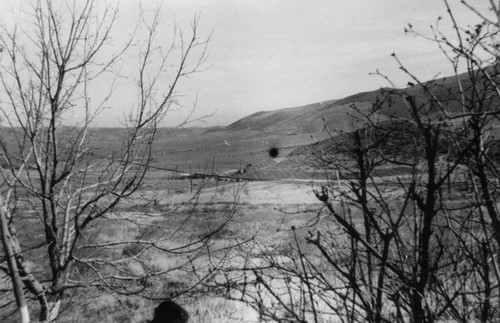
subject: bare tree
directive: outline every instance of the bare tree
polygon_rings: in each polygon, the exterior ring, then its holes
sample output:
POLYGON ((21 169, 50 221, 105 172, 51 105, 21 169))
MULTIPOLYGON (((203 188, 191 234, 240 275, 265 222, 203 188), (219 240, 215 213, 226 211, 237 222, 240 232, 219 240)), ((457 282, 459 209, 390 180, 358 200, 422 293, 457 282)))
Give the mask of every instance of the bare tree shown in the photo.
MULTIPOLYGON (((498 187, 499 183, 498 140, 494 137, 499 120, 500 109, 498 36, 500 31, 500 2, 487 0, 481 5, 465 1, 460 3, 477 16, 479 23, 471 26, 458 23, 450 4, 444 0, 455 36, 440 32, 441 18, 428 39, 439 47, 456 73, 451 77, 424 82, 407 69, 397 56, 393 55, 399 66, 410 79, 409 88, 382 90, 370 109, 359 109, 353 103, 353 116, 360 126, 351 133, 332 134, 331 140, 319 144, 316 152, 317 164, 328 176, 328 184, 317 188, 315 194, 324 207, 318 214, 317 223, 306 228, 291 228, 294 243, 291 255, 258 255, 241 266, 229 270, 221 284, 234 290, 229 296, 253 304, 263 317, 284 322, 319 322, 333 320, 349 322, 429 322, 446 321, 467 322, 473 320, 484 322, 496 321, 500 312, 499 232, 498 187)), ((415 33, 410 24, 406 31, 415 33)))
POLYGON ((208 40, 199 38, 197 18, 192 23, 189 38, 176 29, 172 44, 159 43, 160 10, 149 18, 142 14, 135 33, 142 37, 136 42, 134 34, 121 48, 112 39, 112 29, 117 18, 117 8, 110 4, 87 0, 82 1, 38 1, 23 16, 23 28, 19 23, 13 30, 3 29, 0 44, 3 49, 0 74, 1 88, 2 137, 0 141, 1 171, 3 182, 0 197, 0 222, 3 253, 0 257, 4 295, 13 294, 22 322, 30 322, 30 312, 37 313, 39 321, 55 321, 68 290, 93 287, 116 293, 141 293, 151 286, 150 280, 174 270, 149 266, 145 260, 145 251, 155 249, 172 254, 191 252, 191 262, 207 245, 205 236, 184 246, 169 249, 158 236, 155 240, 130 237, 120 241, 103 241, 92 237, 95 230, 120 220, 110 212, 124 199, 130 197, 141 185, 152 159, 151 148, 160 123, 171 108, 178 104, 176 90, 181 80, 197 72, 206 59, 205 52, 208 40), (131 49, 135 50, 137 101, 124 120, 126 130, 120 148, 100 155, 92 151, 94 137, 92 126, 117 88, 114 82, 121 78, 119 67, 125 54, 131 49), (93 96, 92 87, 100 82, 110 83, 109 91, 100 102, 93 96), (116 253, 117 247, 140 246, 128 249, 127 253, 116 253), (31 298, 38 303, 38 310, 31 309, 31 298))

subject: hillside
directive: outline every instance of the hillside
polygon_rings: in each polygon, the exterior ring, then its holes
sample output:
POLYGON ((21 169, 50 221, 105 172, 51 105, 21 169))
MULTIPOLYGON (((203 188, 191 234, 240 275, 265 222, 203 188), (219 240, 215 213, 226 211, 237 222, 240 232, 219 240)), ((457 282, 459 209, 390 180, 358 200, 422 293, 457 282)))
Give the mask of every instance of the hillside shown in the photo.
POLYGON ((371 100, 356 101, 344 99, 340 101, 334 100, 321 102, 305 106, 289 108, 271 111, 264 111, 258 112, 237 121, 228 126, 225 130, 232 131, 252 130, 281 135, 322 133, 327 129, 330 131, 349 131, 356 127, 356 123, 350 114, 352 110, 351 104, 356 104, 362 111, 366 111, 371 108, 371 100))
MULTIPOLYGON (((280 178, 295 173, 300 168, 309 168, 303 165, 310 156, 312 146, 320 143, 322 150, 328 138, 353 131, 363 126, 367 121, 361 114, 371 114, 369 118, 379 124, 394 118, 405 120, 411 114, 403 97, 409 94, 415 97, 419 106, 429 110, 429 116, 433 119, 432 103, 428 106, 424 88, 417 85, 401 89, 382 88, 377 90, 355 94, 339 100, 326 101, 303 106, 255 113, 239 120, 225 127, 199 128, 163 128, 158 131, 156 140, 153 146, 153 164, 157 166, 182 171, 230 173, 252 165, 247 171, 255 173, 254 178, 262 176, 262 171, 266 170, 265 177, 280 178), (279 153, 277 158, 270 157, 268 151, 275 147, 279 153), (280 168, 286 169, 285 175, 280 173, 280 168), (373 114, 373 106, 378 107, 373 114)), ((101 157, 119 149, 126 130, 122 128, 95 128, 89 133, 93 155, 101 157)), ((461 111, 456 77, 449 77, 435 80, 426 84, 450 113, 461 111)), ((0 128, 0 133, 3 140, 15 153, 15 133, 20 134, 19 130, 13 131, 6 128, 0 128)), ((465 91, 469 91, 471 82, 468 75, 463 74, 458 77, 465 91)), ((61 129, 67 135, 61 136, 61 140, 67 137, 68 129, 61 129)), ((495 108, 498 102, 489 102, 491 107, 495 108)))
MULTIPOLYGON (((429 102, 425 87, 418 85, 410 85, 404 89, 383 88, 373 91, 358 93, 339 100, 326 101, 299 107, 288 108, 271 111, 261 111, 236 121, 224 129, 230 131, 246 131, 250 130, 283 135, 291 134, 322 133, 327 129, 333 133, 353 131, 365 122, 358 119, 362 116, 353 110, 353 106, 364 114, 371 112, 373 106, 377 104, 377 113, 371 116, 372 121, 383 121, 394 117, 401 118, 407 118, 411 115, 404 98, 407 94, 415 97, 418 105, 423 105, 429 102)), ((425 86, 430 90, 449 113, 461 112, 460 93, 457 80, 459 81, 465 93, 472 93, 470 74, 465 73, 454 77, 446 77, 426 82, 425 86)), ((429 109, 430 116, 436 112, 431 109, 439 109, 431 104, 424 108, 429 109)), ((489 102, 492 108, 499 102, 489 102)))
MULTIPOLYGON (((417 151, 400 148, 405 147, 414 147, 414 142, 420 136, 412 122, 407 121, 411 116, 411 111, 405 97, 412 96, 421 115, 425 115, 432 122, 440 122, 443 109, 448 116, 462 112, 463 108, 458 83, 464 89, 466 104, 476 104, 477 94, 486 95, 481 88, 484 84, 477 82, 479 88, 473 88, 469 74, 462 74, 457 77, 446 77, 428 82, 423 85, 409 84, 408 88, 400 89, 383 88, 374 91, 359 93, 340 100, 324 102, 297 108, 293 108, 257 113, 236 122, 226 128, 228 130, 256 130, 283 134, 292 133, 308 133, 316 139, 313 143, 301 145, 294 149, 287 151, 285 155, 271 163, 263 163, 247 168, 241 177, 255 179, 310 178, 324 178, 324 174, 319 174, 321 167, 318 162, 318 153, 344 159, 346 151, 339 151, 340 144, 346 147, 353 145, 345 141, 346 134, 366 125, 367 119, 360 114, 370 115, 370 121, 377 125, 374 136, 390 133, 381 146, 383 154, 402 161, 407 160, 416 154, 421 154, 420 145, 417 145, 417 151), (425 91, 432 91, 431 95, 425 91), (336 137, 333 141, 330 136, 336 137), (433 99, 428 99, 433 95, 433 99)), ((500 155, 500 126, 493 125, 489 154, 496 161, 500 155)), ((484 105, 482 108, 490 111, 498 109, 499 101, 497 95, 489 95, 487 99, 481 99, 484 105)), ((442 140, 442 154, 448 153, 449 146, 445 134, 442 140)))

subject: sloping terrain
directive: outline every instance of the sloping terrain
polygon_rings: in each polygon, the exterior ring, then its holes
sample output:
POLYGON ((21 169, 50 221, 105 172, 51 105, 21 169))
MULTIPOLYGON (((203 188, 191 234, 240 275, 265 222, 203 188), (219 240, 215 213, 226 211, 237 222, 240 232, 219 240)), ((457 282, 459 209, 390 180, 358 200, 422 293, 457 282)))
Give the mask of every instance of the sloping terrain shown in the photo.
POLYGON ((289 108, 272 111, 261 111, 239 120, 227 127, 225 131, 239 131, 252 130, 259 131, 271 134, 288 135, 292 134, 319 133, 325 132, 326 128, 330 131, 349 131, 357 127, 353 112, 352 105, 355 104, 357 108, 364 112, 368 111, 372 105, 372 101, 367 98, 365 100, 355 101, 356 100, 327 101, 300 107, 289 108))
MULTIPOLYGON (((412 107, 418 109, 419 115, 425 118, 425 122, 441 122, 445 110, 447 116, 463 113, 463 103, 467 105, 476 105, 480 102, 482 111, 498 111, 499 102, 497 94, 490 95, 492 90, 484 90, 485 82, 472 83, 471 78, 480 76, 463 74, 456 77, 450 77, 434 80, 421 85, 410 84, 406 89, 391 89, 385 88, 374 91, 355 94, 340 100, 321 103, 304 107, 257 113, 230 125, 227 129, 258 129, 262 131, 302 132, 315 131, 317 141, 299 147, 272 163, 253 165, 245 170, 241 177, 252 179, 280 179, 287 178, 311 179, 324 177, 320 170, 326 166, 327 160, 321 165, 321 157, 344 159, 349 152, 345 147, 353 147, 347 134, 366 125, 367 117, 378 126, 373 128, 373 140, 383 140, 381 145, 382 153, 393 159, 406 160, 423 153, 422 146, 415 142, 423 139, 411 121, 412 107), (317 134, 329 133, 328 139, 317 134), (407 101, 409 97, 413 100, 411 104, 407 101), (459 93, 464 93, 463 99, 459 93), (274 122, 260 122, 265 120, 274 122), (461 92, 459 86, 464 90, 461 92)), ((500 127, 494 119, 488 151, 491 158, 497 160, 500 153, 500 127)), ((444 130, 440 154, 448 154, 451 146, 444 130)))
MULTIPOLYGON (((372 122, 382 123, 395 118, 403 120, 409 118, 411 113, 405 98, 409 95, 415 97, 416 105, 431 118, 439 119, 437 111, 443 108, 452 114, 461 110, 458 80, 466 93, 472 93, 470 75, 463 74, 456 77, 443 78, 426 83, 425 87, 411 84, 405 89, 382 88, 374 91, 360 93, 338 100, 325 101, 304 106, 268 111, 262 111, 241 119, 225 127, 159 129, 153 148, 153 162, 155 166, 186 172, 197 172, 226 174, 245 169, 248 176, 255 178, 281 178, 285 177, 304 178, 315 172, 310 166, 311 151, 312 147, 323 149, 327 139, 351 132, 364 126, 368 115, 372 122), (428 102, 429 95, 425 93, 428 89, 432 90, 438 100, 428 102), (279 155, 272 158, 268 151, 274 147, 279 155)), ((90 133, 92 152, 98 158, 120 149, 126 130, 122 128, 94 128, 90 133)), ((16 151, 15 146, 15 134, 20 132, 0 127, 0 134, 3 142, 16 151)), ((498 104, 497 99, 486 101, 490 109, 495 109, 498 104)), ((68 129, 61 129, 65 134, 61 139, 67 137, 68 129)), ((71 132, 79 131, 73 128, 71 132)))
MULTIPOLYGON (((471 77, 480 79, 481 75, 470 75, 465 73, 457 76, 441 78, 427 82, 422 85, 416 85, 409 83, 408 87, 403 89, 383 88, 377 90, 355 94, 340 100, 325 101, 300 107, 258 112, 237 121, 225 128, 226 131, 245 131, 252 130, 283 135, 288 134, 320 133, 327 129, 332 132, 350 132, 364 124, 363 120, 359 120, 362 114, 367 114, 376 111, 371 117, 371 121, 382 121, 392 118, 410 118, 411 112, 405 99, 408 96, 413 96, 418 107, 431 117, 437 114, 441 109, 445 109, 449 113, 459 113, 462 109, 460 86, 467 97, 476 99, 477 95, 482 95, 488 91, 482 93, 482 81, 476 81, 477 88, 472 87, 471 77), (435 100, 430 100, 430 96, 435 96, 435 100)), ((499 104, 497 96, 492 96, 492 100, 483 100, 491 109, 499 104)), ((500 73, 492 70, 497 67, 492 67, 488 70, 493 76, 500 73)))

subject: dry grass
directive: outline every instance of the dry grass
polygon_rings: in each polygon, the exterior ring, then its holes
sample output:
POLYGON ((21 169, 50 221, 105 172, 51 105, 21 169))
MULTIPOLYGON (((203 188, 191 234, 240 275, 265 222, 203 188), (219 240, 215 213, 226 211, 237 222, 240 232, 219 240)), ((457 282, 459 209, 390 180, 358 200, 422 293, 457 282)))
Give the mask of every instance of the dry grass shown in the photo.
MULTIPOLYGON (((224 223, 237 202, 236 211, 229 223, 213 237, 213 247, 225 246, 233 243, 236 235, 241 239, 255 237, 264 250, 272 250, 281 254, 289 254, 293 238, 288 231, 291 226, 302 227, 315 220, 318 205, 308 183, 249 183, 245 185, 238 183, 209 183, 196 200, 186 204, 193 196, 190 180, 167 180, 157 176, 131 201, 124 203, 117 208, 116 212, 96 222, 86 236, 84 243, 112 242, 138 239, 158 241, 170 248, 181 245, 211 234, 224 223)), ((59 322, 145 322, 151 318, 155 307, 159 301, 151 301, 135 296, 122 296, 95 289, 69 291, 59 322)), ((259 321, 256 312, 240 302, 200 295, 200 296, 177 300, 191 313, 191 322, 246 322, 259 321)), ((181 263, 186 258, 152 250, 143 251, 143 246, 136 244, 125 244, 92 253, 92 256, 120 258, 130 257, 141 252, 151 267, 158 270, 168 269, 181 263)), ((157 295, 165 295, 165 291, 176 292, 190 285, 194 279, 188 272, 175 272, 174 277, 154 282, 157 295)), ((40 234, 36 221, 27 217, 22 232, 21 239, 27 241, 40 234)), ((91 273, 81 266, 77 266, 77 274, 80 278, 91 277, 91 273)), ((194 181, 194 190, 202 185, 202 180, 194 181)), ((139 272, 142 268, 128 268, 133 272, 139 272)), ((83 250, 78 256, 87 256, 83 250)), ((37 317, 34 311, 31 317, 37 317)))
MULTIPOLYGON (((317 210, 316 201, 307 197, 298 198, 311 188, 307 185, 293 184, 253 183, 242 188, 233 184, 209 188, 201 193, 199 203, 196 207, 181 205, 190 192, 182 192, 172 195, 178 199, 179 203, 161 201, 157 204, 147 203, 147 198, 136 205, 126 204, 121 207, 119 212, 101 221, 88 238, 90 242, 126 240, 130 238, 159 241, 166 247, 176 247, 212 233, 225 222, 233 207, 234 196, 239 192, 241 196, 236 212, 230 222, 213 237, 213 247, 223 246, 233 243, 236 235, 242 239, 253 236, 262 247, 262 251, 271 250, 281 254, 290 254, 293 239, 288 230, 291 226, 302 227, 314 222, 317 214, 309 210, 317 210), (294 199, 300 203, 292 203, 294 199)), ((97 290, 82 290, 73 295, 67 309, 62 314, 60 322, 145 322, 151 318, 158 301, 149 301, 140 297, 111 295, 97 290)), ((176 300, 187 309, 191 316, 191 322, 258 322, 258 315, 254 310, 242 303, 204 294, 176 300)), ((193 282, 194 278, 187 272, 174 272, 175 279, 155 281, 150 296, 165 295, 165 291, 175 292, 187 287, 193 282)), ((142 255, 150 267, 159 270, 171 268, 185 261, 184 256, 176 256, 156 250, 145 250, 142 255)), ((142 251, 143 247, 137 244, 129 244, 116 247, 112 252, 114 256, 129 257, 142 251)), ((149 197, 148 191, 144 191, 138 196, 149 197)))

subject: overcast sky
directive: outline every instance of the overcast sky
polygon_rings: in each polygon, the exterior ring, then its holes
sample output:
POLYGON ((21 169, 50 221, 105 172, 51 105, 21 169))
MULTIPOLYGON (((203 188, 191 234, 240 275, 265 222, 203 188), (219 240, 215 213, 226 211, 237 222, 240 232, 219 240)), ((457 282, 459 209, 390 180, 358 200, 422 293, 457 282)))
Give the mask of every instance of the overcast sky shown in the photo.
MULTIPOLYGON (((437 0, 215 0, 164 0, 163 7, 164 28, 170 28, 174 15, 180 26, 186 28, 195 14, 200 16, 200 36, 212 34, 208 49, 207 70, 183 81, 178 89, 183 94, 182 103, 190 107, 197 96, 197 115, 215 112, 202 126, 226 125, 254 112, 303 105, 326 100, 337 99, 363 91, 373 90, 388 85, 384 78, 368 75, 377 70, 386 74, 398 85, 403 86, 409 80, 399 71, 396 63, 390 55, 394 51, 408 67, 423 79, 431 78, 441 71, 446 76, 450 71, 438 49, 433 43, 404 33, 404 27, 410 22, 417 30, 430 35, 430 25, 434 24, 439 16, 447 17, 444 4, 437 0)), ((124 34, 129 30, 138 7, 138 1, 122 0, 120 4, 120 16, 114 30, 124 34)), ((128 92, 124 85, 118 98, 111 103, 115 106, 106 112, 100 122, 102 126, 117 126, 116 118, 128 92)), ((456 8, 458 17, 463 25, 473 22, 456 0, 450 0, 456 8)), ((172 113, 165 125, 173 126, 182 119, 182 114, 172 113)), ((156 1, 142 1, 145 11, 152 10, 156 1)), ((10 0, 0 0, 0 9, 4 7, 10 0)), ((7 20, 6 11, 2 10, 2 19, 7 20)))

